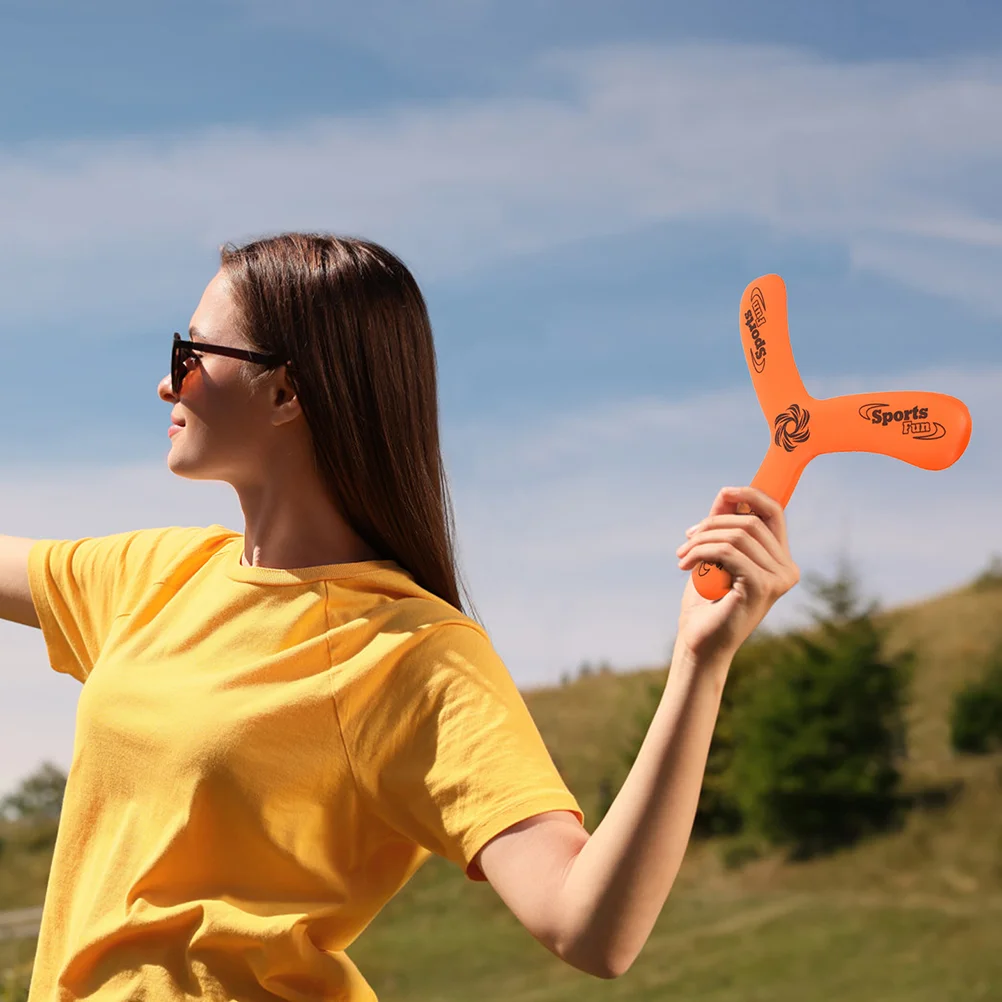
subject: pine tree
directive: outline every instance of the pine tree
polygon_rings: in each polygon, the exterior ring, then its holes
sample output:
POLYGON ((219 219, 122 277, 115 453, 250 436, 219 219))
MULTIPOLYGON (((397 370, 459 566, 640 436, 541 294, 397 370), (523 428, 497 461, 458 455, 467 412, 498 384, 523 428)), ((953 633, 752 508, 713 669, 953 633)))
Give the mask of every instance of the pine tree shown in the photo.
POLYGON ((891 659, 883 652, 885 637, 873 621, 876 602, 861 610, 857 581, 844 561, 832 582, 813 576, 808 585, 826 609, 815 615, 816 635, 796 634, 749 691, 736 721, 732 782, 743 815, 750 828, 773 843, 788 845, 795 856, 805 856, 849 843, 865 833, 887 826, 898 808, 899 761, 906 753, 904 710, 913 652, 904 652, 891 659))

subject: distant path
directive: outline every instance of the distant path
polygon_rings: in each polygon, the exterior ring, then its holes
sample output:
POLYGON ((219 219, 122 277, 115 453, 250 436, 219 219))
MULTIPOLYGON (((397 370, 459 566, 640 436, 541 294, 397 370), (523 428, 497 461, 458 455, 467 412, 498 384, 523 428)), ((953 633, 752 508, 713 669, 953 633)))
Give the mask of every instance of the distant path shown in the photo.
POLYGON ((39 907, 0 912, 0 941, 8 939, 20 939, 36 937, 39 932, 43 908, 39 907))

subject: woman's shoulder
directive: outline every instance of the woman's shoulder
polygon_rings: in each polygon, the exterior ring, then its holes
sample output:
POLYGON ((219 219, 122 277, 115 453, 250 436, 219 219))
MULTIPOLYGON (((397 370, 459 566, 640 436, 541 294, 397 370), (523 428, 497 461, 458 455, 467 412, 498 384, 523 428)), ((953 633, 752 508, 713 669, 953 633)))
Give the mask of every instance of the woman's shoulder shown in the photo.
POLYGON ((373 574, 362 586, 357 580, 352 583, 353 590, 361 587, 378 595, 377 606, 379 610, 378 618, 382 629, 413 634, 433 633, 437 636, 464 636, 469 630, 487 640, 487 635, 483 626, 476 619, 439 596, 418 585, 411 575, 390 560, 380 563, 377 574, 373 574))
POLYGON ((425 594, 402 596, 387 604, 382 617, 381 628, 383 632, 399 632, 412 637, 423 645, 447 643, 465 643, 490 642, 486 630, 479 622, 437 596, 425 594))
POLYGON ((181 559, 186 559, 200 554, 207 558, 215 553, 239 533, 217 524, 207 526, 170 526, 137 530, 118 535, 123 544, 123 551, 127 552, 131 562, 149 562, 162 567, 181 559))
POLYGON ((213 554, 235 534, 219 524, 206 527, 168 526, 127 530, 105 535, 88 536, 77 538, 40 540, 37 558, 45 557, 50 564, 71 563, 76 572, 87 566, 106 574, 120 573, 126 576, 148 573, 159 573, 179 559, 185 559, 201 551, 207 556, 213 554))

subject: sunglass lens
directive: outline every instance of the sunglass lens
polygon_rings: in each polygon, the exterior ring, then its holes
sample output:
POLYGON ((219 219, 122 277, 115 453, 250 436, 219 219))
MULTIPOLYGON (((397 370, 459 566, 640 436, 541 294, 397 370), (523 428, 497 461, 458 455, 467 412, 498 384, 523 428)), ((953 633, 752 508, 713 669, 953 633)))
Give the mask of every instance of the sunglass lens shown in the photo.
POLYGON ((176 334, 172 345, 171 368, 172 389, 175 396, 179 394, 186 372, 185 362, 190 352, 190 345, 176 334))
POLYGON ((175 340, 172 345, 171 366, 172 391, 176 396, 179 392, 181 381, 181 355, 179 341, 175 340))

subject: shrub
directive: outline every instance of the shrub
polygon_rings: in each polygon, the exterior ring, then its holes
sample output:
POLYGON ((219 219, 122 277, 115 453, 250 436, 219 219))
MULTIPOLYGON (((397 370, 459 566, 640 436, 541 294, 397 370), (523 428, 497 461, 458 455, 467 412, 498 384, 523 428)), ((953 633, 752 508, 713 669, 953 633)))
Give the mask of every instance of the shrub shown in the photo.
POLYGON ((814 615, 821 636, 794 635, 767 670, 758 676, 738 716, 731 780, 740 808, 750 829, 774 844, 788 845, 795 856, 805 856, 851 842, 862 834, 885 826, 897 811, 898 759, 905 754, 904 708, 913 652, 905 652, 892 659, 882 653, 884 638, 872 619, 874 605, 860 612, 854 579, 845 568, 833 583, 816 580, 812 591, 828 605, 826 616, 814 615))
MULTIPOLYGON (((899 759, 906 754, 905 703, 914 653, 909 651, 888 659, 882 650, 885 637, 873 620, 876 602, 862 608, 856 578, 844 562, 833 580, 809 577, 808 588, 823 604, 823 613, 815 613, 815 635, 791 634, 778 636, 757 630, 735 654, 721 700, 693 828, 694 837, 742 835, 743 841, 727 854, 739 866, 759 839, 790 846, 794 855, 802 856, 850 842, 865 832, 885 826, 898 810, 899 759)), ((661 686, 651 690, 649 703, 637 726, 625 763, 632 765, 661 696, 661 686)))
POLYGON ((950 724, 951 744, 954 750, 961 753, 984 754, 1002 745, 1002 642, 989 655, 982 677, 965 685, 954 696, 951 708, 950 724))

